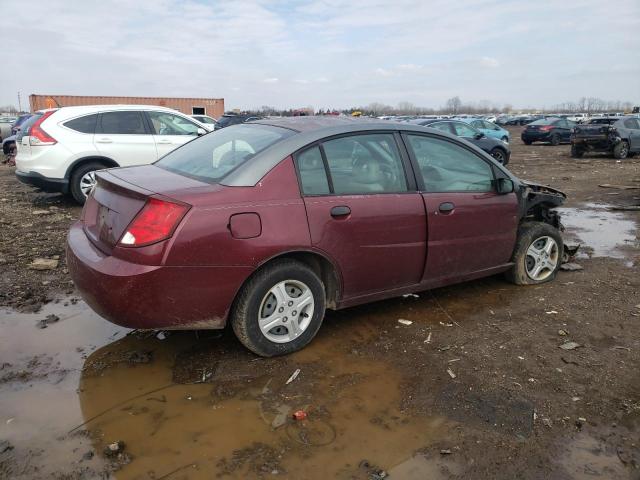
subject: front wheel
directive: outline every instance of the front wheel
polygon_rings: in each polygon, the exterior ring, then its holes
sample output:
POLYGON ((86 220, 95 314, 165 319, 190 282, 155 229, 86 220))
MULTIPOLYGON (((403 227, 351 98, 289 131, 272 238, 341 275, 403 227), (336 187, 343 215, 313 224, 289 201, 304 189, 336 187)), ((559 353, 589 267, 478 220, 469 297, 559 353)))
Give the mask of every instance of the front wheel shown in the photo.
POLYGON ((533 285, 547 282, 554 279, 560 266, 563 252, 563 241, 558 229, 546 223, 540 222, 525 222, 520 227, 512 259, 513 267, 505 275, 510 282, 519 285, 533 285))
POLYGON ((288 354, 301 349, 311 342, 321 326, 325 311, 325 291, 323 283, 313 270, 304 264, 293 260, 281 260, 268 265, 256 273, 244 286, 234 304, 231 317, 232 327, 237 337, 244 346, 258 355, 265 357, 288 354))
POLYGON ((532 143, 532 141, 530 140, 523 140, 523 143, 526 145, 531 145, 532 143))

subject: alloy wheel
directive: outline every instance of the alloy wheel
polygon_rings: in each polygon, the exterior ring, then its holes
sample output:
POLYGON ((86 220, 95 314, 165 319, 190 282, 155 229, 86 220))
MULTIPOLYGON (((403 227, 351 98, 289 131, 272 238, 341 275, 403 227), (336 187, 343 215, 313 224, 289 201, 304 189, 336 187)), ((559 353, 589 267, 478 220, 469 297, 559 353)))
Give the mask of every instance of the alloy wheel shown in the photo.
POLYGON ((286 343, 295 340, 309 327, 313 315, 315 302, 311 289, 301 281, 295 280, 285 280, 273 286, 262 299, 259 309, 259 328, 263 335, 269 340, 276 343, 286 343))
POLYGON ((96 184, 96 180, 95 171, 90 171, 83 175, 80 180, 80 189, 84 196, 87 198, 91 191, 96 184))
POLYGON ((540 281, 544 280, 554 273, 559 261, 559 249, 556 240, 549 236, 544 236, 538 238, 532 242, 527 251, 525 259, 525 265, 527 274, 533 281, 540 281))

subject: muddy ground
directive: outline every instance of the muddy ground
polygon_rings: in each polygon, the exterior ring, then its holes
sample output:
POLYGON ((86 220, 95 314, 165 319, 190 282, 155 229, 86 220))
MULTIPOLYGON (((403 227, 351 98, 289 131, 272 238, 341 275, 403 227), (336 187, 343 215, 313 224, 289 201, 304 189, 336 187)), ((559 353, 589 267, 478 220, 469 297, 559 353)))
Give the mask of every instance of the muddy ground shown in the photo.
POLYGON ((577 262, 584 270, 560 273, 554 282, 536 287, 515 287, 495 277, 328 314, 317 339, 305 350, 284 358, 260 359, 245 351, 229 332, 132 332, 100 320, 75 294, 64 264, 64 236, 81 209, 62 196, 40 193, 15 181, 11 167, 0 166, 0 478, 121 479, 259 478, 418 479, 640 479, 640 254, 637 223, 640 212, 610 211, 609 206, 640 204, 640 161, 591 156, 578 160, 569 158, 569 146, 522 145, 515 127, 510 168, 521 177, 563 189, 570 197, 563 211, 567 242, 583 244, 577 262), (36 258, 59 261, 51 270, 32 270, 36 258), (636 187, 628 190, 598 187, 604 183, 636 187), (302 409, 308 417, 293 421, 293 413, 302 409), (580 347, 566 350, 558 347, 572 341, 580 347), (298 368, 297 379, 285 383, 298 368))

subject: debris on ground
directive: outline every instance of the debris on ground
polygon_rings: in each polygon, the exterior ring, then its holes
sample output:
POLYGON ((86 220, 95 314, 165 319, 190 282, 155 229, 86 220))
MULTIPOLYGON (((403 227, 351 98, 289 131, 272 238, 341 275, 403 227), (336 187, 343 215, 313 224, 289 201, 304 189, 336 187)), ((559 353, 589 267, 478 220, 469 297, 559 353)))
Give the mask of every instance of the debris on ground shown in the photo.
POLYGON ((126 446, 123 441, 120 440, 107 445, 104 449, 104 455, 109 458, 117 457, 120 454, 124 452, 126 446))
POLYGON ((566 342, 558 347, 564 350, 573 350, 577 348, 582 347, 582 345, 576 342, 570 341, 568 342, 566 342))
POLYGON ((450 369, 447 369, 447 372, 452 379, 454 379, 458 376, 450 369))
POLYGON ((161 331, 156 334, 156 338, 160 340, 164 340, 166 339, 166 335, 164 331, 161 331))
POLYGON ((558 335, 563 336, 567 336, 568 334, 569 333, 565 330, 563 329, 559 329, 561 330, 558 330, 558 335))
POLYGON ((568 263, 561 264, 560 269, 564 271, 576 271, 583 270, 583 267, 580 265, 572 262, 568 262, 568 263))
POLYGON ((559 314, 558 313, 558 312, 554 310, 550 310, 552 311, 546 311, 545 313, 549 315, 559 314))
POLYGON ((8 441, 4 440, 0 440, 0 454, 10 451, 14 449, 14 446, 8 441))
POLYGON ((285 384, 287 385, 294 381, 298 376, 300 373, 301 371, 298 367, 288 379, 285 384))
POLYGON ((403 298, 419 298, 419 295, 411 293, 409 294, 402 295, 403 298))
POLYGON ((628 206, 615 206, 609 207, 609 210, 616 211, 640 211, 640 205, 630 205, 628 206))
POLYGON ((398 323, 402 324, 403 325, 408 326, 412 324, 413 322, 409 320, 403 319, 398 319, 398 323))
POLYGON ((294 420, 299 421, 304 420, 307 418, 308 414, 303 410, 298 410, 294 412, 292 416, 294 420))
POLYGON ((432 332, 429 332, 429 333, 425 341, 424 342, 424 343, 429 344, 431 341, 432 336, 432 332))
POLYGON ((57 268, 59 263, 58 259, 37 258, 32 261, 27 267, 32 270, 39 270, 43 271, 48 270, 53 270, 57 268))
POLYGON ((375 465, 370 464, 370 462, 366 460, 362 460, 359 464, 359 468, 365 470, 367 474, 367 480, 383 480, 388 478, 388 473, 383 469, 375 465))
POLYGON ((452 450, 450 449, 441 449, 440 452, 441 455, 448 455, 452 454, 452 450))
POLYGON ((598 185, 599 187, 623 190, 627 190, 640 189, 640 186, 621 185, 611 184, 605 183, 607 184, 602 184, 598 185))
POLYGON ((59 317, 57 315, 51 314, 44 319, 40 320, 36 323, 36 327, 40 329, 44 329, 48 327, 51 324, 55 323, 59 321, 59 317))

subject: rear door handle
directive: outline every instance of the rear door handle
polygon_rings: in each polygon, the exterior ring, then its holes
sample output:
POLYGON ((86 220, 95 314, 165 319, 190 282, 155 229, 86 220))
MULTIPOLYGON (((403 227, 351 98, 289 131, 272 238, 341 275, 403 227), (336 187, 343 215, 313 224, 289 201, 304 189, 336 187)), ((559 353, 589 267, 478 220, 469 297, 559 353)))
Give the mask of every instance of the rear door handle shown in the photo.
POLYGON ((453 211, 455 207, 455 205, 451 202, 444 202, 439 205, 439 211, 443 213, 449 213, 453 211))
POLYGON ((102 137, 104 138, 99 138, 95 141, 98 143, 112 143, 112 139, 110 138, 102 137))
POLYGON ((162 144, 172 144, 171 140, 163 139, 164 140, 159 140, 155 143, 162 144))
POLYGON ((331 210, 330 212, 332 217, 341 217, 349 215, 351 212, 350 208, 347 206, 334 206, 331 210))

